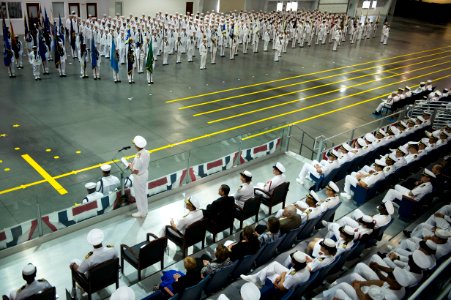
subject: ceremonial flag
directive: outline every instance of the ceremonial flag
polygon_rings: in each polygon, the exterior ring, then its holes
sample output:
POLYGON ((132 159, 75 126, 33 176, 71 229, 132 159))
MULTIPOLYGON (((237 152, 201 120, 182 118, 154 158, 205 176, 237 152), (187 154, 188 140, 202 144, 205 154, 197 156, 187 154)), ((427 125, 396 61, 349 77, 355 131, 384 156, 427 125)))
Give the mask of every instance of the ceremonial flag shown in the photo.
POLYGON ((11 47, 8 36, 8 30, 6 24, 4 16, 3 19, 3 24, 2 22, 3 27, 3 31, 4 47, 4 65, 9 67, 12 61, 12 52, 11 47))
POLYGON ((30 32, 29 33, 28 23, 25 17, 24 18, 24 23, 25 33, 25 37, 26 37, 28 36, 30 32))
POLYGON ((42 61, 46 61, 47 60, 46 57, 47 47, 46 47, 44 38, 40 35, 38 43, 38 50, 39 54, 41 57, 42 61))
POLYGON ((44 31, 48 33, 50 33, 50 22, 45 8, 44 15, 44 31))
POLYGON ((98 51, 95 44, 94 37, 91 40, 91 60, 92 68, 95 69, 93 68, 97 67, 98 53, 98 51))
POLYGON ((151 73, 153 73, 153 65, 154 61, 153 50, 152 41, 151 39, 149 46, 146 62, 146 69, 151 73))
POLYGON ((72 20, 71 18, 70 23, 70 41, 72 50, 75 51, 75 44, 76 40, 75 33, 72 20))
POLYGON ((58 42, 59 40, 57 32, 56 22, 54 22, 54 44, 54 55, 56 69, 57 67, 58 69, 61 61, 61 59, 58 48, 58 42))
POLYGON ((10 33, 11 43, 11 47, 14 52, 15 58, 18 59, 19 57, 19 51, 17 41, 14 33, 13 26, 10 20, 10 33))
POLYGON ((110 58, 110 63, 113 70, 117 73, 119 72, 119 68, 118 61, 116 54, 116 46, 113 37, 112 42, 112 44, 110 58))
POLYGON ((63 43, 64 46, 65 43, 65 34, 63 28, 62 21, 60 15, 59 16, 59 36, 61 39, 63 43))
POLYGON ((127 34, 125 39, 125 43, 128 44, 129 42, 130 37, 131 39, 131 33, 130 29, 127 29, 127 34))

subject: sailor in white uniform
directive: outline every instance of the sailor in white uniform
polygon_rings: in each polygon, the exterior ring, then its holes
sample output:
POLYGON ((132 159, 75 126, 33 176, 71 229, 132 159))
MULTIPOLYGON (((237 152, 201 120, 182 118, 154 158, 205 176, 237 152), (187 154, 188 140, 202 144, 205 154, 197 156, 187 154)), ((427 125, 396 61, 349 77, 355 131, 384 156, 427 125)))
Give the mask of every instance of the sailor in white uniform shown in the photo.
POLYGON ((102 198, 104 195, 100 192, 96 191, 96 187, 97 187, 96 183, 92 182, 89 182, 85 184, 85 188, 86 188, 88 193, 86 197, 84 199, 83 197, 82 203, 85 204, 89 202, 95 201, 102 198))
POLYGON ((102 164, 100 168, 102 170, 103 176, 97 183, 96 186, 96 191, 101 193, 106 196, 120 187, 120 180, 115 176, 110 174, 111 170, 111 165, 107 164, 102 164))
POLYGON ((246 201, 254 197, 254 190, 251 180, 252 182, 252 172, 246 170, 240 173, 240 178, 241 184, 239 188, 233 196, 235 200, 235 204, 241 208, 243 208, 246 201))
MULTIPOLYGON (((286 181, 286 178, 284 174, 286 170, 282 163, 278 162, 273 166, 273 171, 274 177, 270 180, 265 183, 257 183, 256 188, 264 191, 269 194, 272 194, 275 188, 286 181)), ((257 190, 256 189, 256 193, 263 196, 264 197, 268 198, 269 196, 268 195, 257 190)))
POLYGON ((44 279, 35 279, 37 271, 36 267, 33 264, 29 263, 22 268, 22 277, 27 283, 17 290, 11 291, 9 299, 14 300, 18 300, 27 299, 32 296, 39 292, 52 287, 48 281, 44 279))

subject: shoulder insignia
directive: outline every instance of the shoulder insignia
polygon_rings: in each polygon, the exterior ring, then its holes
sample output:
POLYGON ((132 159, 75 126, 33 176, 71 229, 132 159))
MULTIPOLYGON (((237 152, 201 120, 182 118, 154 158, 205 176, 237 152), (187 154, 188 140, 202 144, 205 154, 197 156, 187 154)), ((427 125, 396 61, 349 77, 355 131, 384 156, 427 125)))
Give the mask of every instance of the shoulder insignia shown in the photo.
POLYGON ((296 273, 296 271, 294 270, 290 272, 289 275, 295 275, 296 273))
POLYGON ((47 280, 42 278, 37 280, 39 282, 47 282, 47 280))
POLYGON ((141 153, 137 153, 136 156, 139 157, 141 156, 141 153))
POLYGON ((90 251, 85 257, 85 259, 88 259, 91 255, 92 257, 93 251, 90 251))
POLYGON ((108 244, 110 245, 106 245, 107 248, 114 248, 114 245, 108 244))
POLYGON ((25 289, 26 287, 26 285, 23 285, 22 287, 17 290, 17 292, 19 292, 25 289))

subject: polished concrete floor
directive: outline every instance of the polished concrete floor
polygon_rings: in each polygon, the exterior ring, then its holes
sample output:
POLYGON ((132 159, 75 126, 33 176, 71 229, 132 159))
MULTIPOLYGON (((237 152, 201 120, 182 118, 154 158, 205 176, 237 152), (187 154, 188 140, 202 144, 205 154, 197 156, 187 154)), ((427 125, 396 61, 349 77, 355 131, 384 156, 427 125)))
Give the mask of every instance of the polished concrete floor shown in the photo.
MULTIPOLYGON (((175 64, 175 57, 170 57, 169 66, 161 67, 161 59, 157 62, 154 85, 148 87, 144 75, 136 75, 136 84, 130 86, 125 80, 125 68, 122 66, 122 84, 113 84, 109 61, 102 60, 102 81, 79 78, 79 64, 69 59, 68 78, 59 78, 52 65, 51 74, 37 82, 33 80, 29 63, 17 73, 17 78, 9 79, 5 71, 0 76, 1 103, 0 118, 0 229, 35 217, 38 202, 43 214, 68 207, 84 198, 84 183, 99 178, 99 170, 77 171, 111 159, 119 148, 130 144, 133 137, 139 133, 149 140, 149 149, 163 148, 152 154, 151 177, 155 178, 186 167, 188 156, 192 165, 238 150, 240 135, 261 132, 268 128, 283 124, 294 122, 312 136, 324 135, 329 136, 355 127, 375 119, 371 114, 379 98, 400 86, 415 86, 420 81, 439 78, 435 84, 441 87, 450 86, 451 27, 433 25, 398 19, 393 24, 388 45, 380 45, 379 37, 351 45, 347 41, 335 52, 331 51, 331 44, 293 49, 289 48, 278 63, 273 62, 273 52, 239 54, 234 61, 217 57, 217 65, 208 65, 206 71, 199 70, 198 56, 194 63, 175 64), (21 157, 26 153, 69 192, 62 196, 21 157)), ((278 131, 246 141, 246 145, 251 146, 278 135, 278 131)))

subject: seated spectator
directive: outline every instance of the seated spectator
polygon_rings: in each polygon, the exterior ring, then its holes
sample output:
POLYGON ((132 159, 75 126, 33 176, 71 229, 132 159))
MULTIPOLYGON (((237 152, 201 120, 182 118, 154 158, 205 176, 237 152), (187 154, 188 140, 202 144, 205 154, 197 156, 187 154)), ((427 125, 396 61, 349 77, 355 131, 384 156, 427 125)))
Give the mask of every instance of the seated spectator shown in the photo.
POLYGON ((297 228, 301 225, 301 217, 297 214, 296 209, 294 206, 287 206, 285 208, 281 218, 279 218, 280 226, 280 233, 282 234, 286 233, 291 230, 297 228))
POLYGON ((115 176, 110 174, 111 170, 111 165, 107 164, 103 164, 100 168, 102 171, 102 176, 99 180, 96 185, 96 191, 101 193, 105 196, 109 195, 109 193, 113 192, 118 188, 120 187, 120 180, 115 176))
POLYGON ((333 170, 339 166, 337 159, 339 157, 339 153, 335 150, 333 150, 327 154, 327 160, 324 159, 319 162, 315 160, 310 163, 305 163, 301 169, 301 170, 296 181, 302 185, 303 185, 306 178, 310 178, 310 174, 311 175, 318 180, 321 175, 326 176, 333 170))
POLYGON ((223 245, 225 244, 218 244, 215 251, 215 258, 213 261, 210 256, 204 255, 202 256, 203 266, 201 270, 202 279, 203 278, 207 277, 209 275, 214 273, 231 264, 230 256, 230 252, 228 248, 223 245))
POLYGON ((373 232, 375 225, 375 224, 372 217, 368 215, 362 215, 361 217, 355 220, 351 217, 350 216, 346 216, 340 219, 336 222, 339 226, 343 226, 347 225, 353 228, 355 233, 354 235, 355 239, 360 239, 364 238, 368 236, 373 232))
POLYGON ((260 234, 259 234, 256 230, 254 234, 257 236, 261 247, 276 240, 280 237, 280 224, 279 219, 273 216, 272 216, 268 218, 267 225, 267 230, 260 234))
MULTIPOLYGON (((297 214, 300 215, 302 223, 319 216, 326 210, 327 210, 326 205, 323 205, 324 201, 321 200, 317 193, 312 190, 310 190, 309 194, 302 200, 300 200, 289 206, 294 206, 297 210, 297 214)), ((275 214, 276 218, 282 218, 285 209, 281 209, 275 214)))
POLYGON ((341 193, 340 196, 348 200, 352 198, 354 193, 351 189, 351 186, 355 188, 357 185, 366 189, 373 187, 375 183, 385 178, 384 169, 386 166, 385 160, 380 159, 376 159, 374 164, 371 166, 365 166, 358 172, 353 172, 345 177, 344 193, 341 193))
POLYGON ((233 261, 240 259, 247 255, 255 254, 259 250, 260 246, 260 242, 255 234, 254 226, 249 225, 244 228, 242 234, 242 238, 239 242, 228 244, 226 241, 227 247, 230 251, 230 259, 233 261))
MULTIPOLYGON (((260 290, 255 284, 251 282, 246 282, 248 283, 243 284, 240 289, 240 295, 242 300, 258 300, 261 298, 261 294, 260 290)), ((218 300, 230 300, 228 297, 221 293, 217 299, 218 300)))
POLYGON ((289 255, 291 266, 290 270, 288 267, 277 262, 273 262, 268 265, 255 274, 247 275, 240 275, 243 280, 259 285, 264 284, 266 279, 270 280, 274 285, 275 288, 281 291, 285 291, 299 284, 306 282, 310 276, 310 272, 307 267, 308 258, 307 254, 297 251, 289 255))
POLYGON ((218 193, 220 197, 207 206, 205 210, 203 210, 203 216, 211 222, 218 223, 222 224, 222 222, 228 222, 229 220, 234 218, 235 203, 233 197, 229 196, 230 188, 227 184, 222 184, 219 189, 218 193))
POLYGON ((37 268, 33 264, 29 263, 30 264, 25 265, 22 271, 22 276, 26 283, 26 284, 16 290, 11 291, 10 296, 10 300, 19 300, 26 299, 45 289, 52 287, 48 281, 44 279, 40 279, 36 280, 37 268))
POLYGON ((286 178, 284 174, 286 171, 285 167, 279 162, 277 162, 273 167, 273 173, 274 177, 270 180, 263 184, 264 183, 257 183, 255 193, 263 197, 269 198, 266 194, 259 191, 257 190, 260 189, 272 195, 274 189, 278 186, 286 181, 286 178))
POLYGON ((448 238, 451 236, 451 234, 449 230, 440 229, 436 229, 432 236, 425 236, 421 239, 417 237, 408 238, 401 241, 399 246, 396 250, 401 249, 413 251, 419 248, 419 245, 422 240, 426 242, 430 240, 436 245, 435 259, 439 259, 444 256, 449 254, 451 250, 451 239, 448 238))
POLYGON ((187 197, 185 200, 185 207, 188 211, 188 214, 184 215, 181 219, 176 222, 172 218, 170 221, 170 225, 165 227, 165 234, 166 236, 168 231, 171 231, 171 234, 178 234, 178 232, 184 235, 187 227, 192 224, 203 219, 203 211, 199 208, 200 206, 199 202, 195 199, 191 197, 187 197))
MULTIPOLYGON (((344 226, 340 226, 336 223, 328 223, 324 221, 326 226, 329 233, 326 234, 326 238, 332 238, 336 240, 337 255, 342 253, 342 252, 350 250, 354 243, 354 229, 351 227, 346 225, 344 226)), ((307 249, 307 253, 311 253, 311 256, 315 258, 319 257, 321 252, 321 243, 325 240, 322 238, 313 238, 308 244, 307 249)))
POLYGON ((330 181, 326 187, 325 192, 326 196, 327 196, 324 200, 320 200, 320 204, 324 207, 324 210, 328 210, 328 209, 336 207, 340 202, 340 199, 338 195, 339 191, 340 191, 337 185, 332 181, 330 181))
POLYGON ((308 261, 307 266, 310 272, 316 271, 329 265, 335 260, 337 253, 336 243, 330 238, 326 238, 319 242, 319 251, 317 252, 318 256, 314 257, 309 257, 308 261))
POLYGON ((342 153, 342 155, 338 158, 340 164, 342 164, 346 162, 351 161, 355 156, 358 151, 352 147, 347 143, 343 143, 340 147, 339 149, 342 153))
POLYGON ((82 262, 80 259, 75 259, 71 262, 70 267, 73 270, 88 275, 89 269, 99 264, 109 260, 117 257, 117 253, 114 247, 109 245, 103 247, 104 233, 102 230, 96 228, 88 232, 87 239, 88 243, 93 246, 93 250, 88 253, 82 262))
POLYGON ((89 202, 95 201, 102 198, 104 195, 101 193, 96 191, 96 183, 92 182, 89 182, 85 184, 85 188, 87 189, 87 195, 84 199, 83 197, 82 203, 85 204, 89 202))
POLYGON ((420 82, 419 87, 413 91, 413 94, 418 94, 422 92, 426 91, 426 82, 420 82))
POLYGON ((413 189, 409 189, 400 185, 396 185, 394 189, 389 189, 383 199, 383 202, 390 201, 398 200, 398 201, 402 200, 403 196, 408 198, 414 201, 419 201, 426 195, 432 192, 432 188, 431 179, 436 177, 434 173, 427 169, 424 169, 424 172, 419 182, 413 189))
POLYGON ((237 191, 233 196, 235 200, 235 204, 241 208, 243 208, 246 201, 254 197, 254 188, 251 183, 252 179, 252 173, 246 170, 242 172, 241 171, 240 176, 241 184, 239 189, 237 191))
POLYGON ((380 115, 382 109, 384 108, 391 109, 394 104, 395 103, 399 101, 400 99, 396 92, 392 92, 391 95, 389 95, 387 99, 383 99, 379 105, 377 107, 373 113, 375 115, 380 115))

